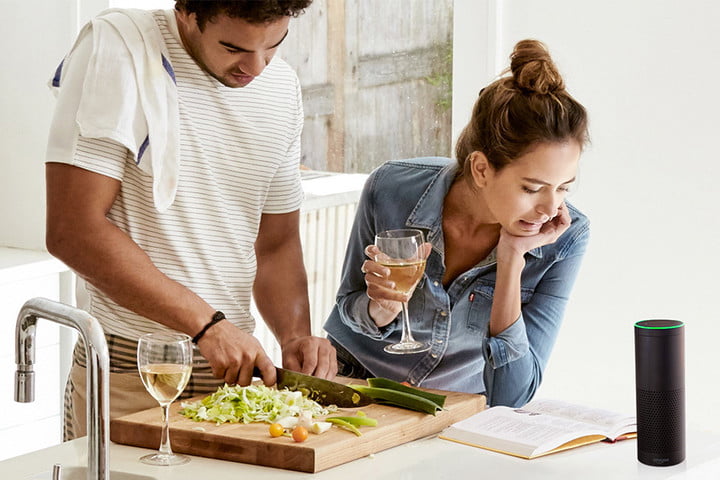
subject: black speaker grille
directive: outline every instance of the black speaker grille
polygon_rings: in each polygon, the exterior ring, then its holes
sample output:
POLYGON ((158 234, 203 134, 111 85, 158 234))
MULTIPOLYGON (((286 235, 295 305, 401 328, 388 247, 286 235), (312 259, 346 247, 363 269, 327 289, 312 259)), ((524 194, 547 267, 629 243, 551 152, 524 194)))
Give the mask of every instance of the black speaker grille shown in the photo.
POLYGON ((668 391, 649 391, 637 389, 637 395, 638 449, 645 452, 663 453, 684 450, 685 440, 684 389, 668 391))

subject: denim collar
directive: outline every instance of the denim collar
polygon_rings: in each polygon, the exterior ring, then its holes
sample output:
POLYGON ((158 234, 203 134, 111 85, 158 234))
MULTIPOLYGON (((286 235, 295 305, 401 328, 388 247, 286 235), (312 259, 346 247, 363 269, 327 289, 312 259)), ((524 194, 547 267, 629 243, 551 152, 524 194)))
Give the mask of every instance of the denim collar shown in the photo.
MULTIPOLYGON (((426 240, 436 246, 442 245, 444 251, 444 241, 442 229, 442 215, 444 200, 457 174, 458 167, 456 162, 452 161, 444 166, 428 186, 419 199, 409 216, 406 223, 408 227, 421 229, 427 232, 426 236, 426 240)), ((542 247, 538 247, 529 251, 528 253, 538 258, 543 258, 542 247)))

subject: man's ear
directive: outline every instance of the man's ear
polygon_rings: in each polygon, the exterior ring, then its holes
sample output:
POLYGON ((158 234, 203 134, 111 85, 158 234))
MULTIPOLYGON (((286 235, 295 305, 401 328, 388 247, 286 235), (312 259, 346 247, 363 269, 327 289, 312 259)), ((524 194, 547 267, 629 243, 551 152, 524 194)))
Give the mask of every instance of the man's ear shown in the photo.
POLYGON ((492 167, 484 153, 479 151, 473 151, 470 155, 468 159, 470 163, 470 170, 474 183, 479 187, 485 187, 492 171, 492 167))
POLYGON ((199 30, 195 13, 189 13, 182 9, 180 10, 175 10, 178 26, 186 32, 194 30, 199 30))

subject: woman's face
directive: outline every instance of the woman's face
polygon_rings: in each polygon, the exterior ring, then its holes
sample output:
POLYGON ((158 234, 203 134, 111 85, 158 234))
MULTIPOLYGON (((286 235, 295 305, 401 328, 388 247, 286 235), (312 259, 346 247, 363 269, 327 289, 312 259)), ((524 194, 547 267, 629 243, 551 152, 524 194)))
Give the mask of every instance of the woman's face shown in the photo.
POLYGON ((497 222, 511 234, 519 236, 530 236, 538 233, 542 225, 558 214, 558 209, 564 201, 570 187, 575 180, 581 148, 576 141, 565 143, 546 143, 540 144, 499 171, 493 169, 482 154, 475 168, 474 177, 480 187, 492 221, 497 222))

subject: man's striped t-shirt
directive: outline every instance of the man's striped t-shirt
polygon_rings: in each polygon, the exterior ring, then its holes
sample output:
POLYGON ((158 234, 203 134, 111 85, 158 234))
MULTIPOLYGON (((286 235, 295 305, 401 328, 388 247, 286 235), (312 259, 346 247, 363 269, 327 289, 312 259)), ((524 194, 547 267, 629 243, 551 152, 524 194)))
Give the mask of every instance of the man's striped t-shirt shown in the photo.
MULTIPOLYGON (((135 165, 134 155, 124 147, 106 139, 78 138, 76 156, 61 161, 122 181, 120 192, 108 215, 110 220, 129 235, 149 256, 155 265, 165 274, 193 291, 215 308, 223 311, 231 322, 247 331, 252 331, 254 324, 249 307, 256 266, 254 244, 262 213, 277 214, 298 210, 303 199, 299 172, 300 144, 303 116, 299 82, 293 70, 280 58, 274 58, 260 75, 244 88, 228 88, 202 70, 182 47, 173 11, 155 11, 154 15, 168 49, 178 91, 180 119, 180 152, 179 183, 174 203, 162 214, 153 205, 152 177, 135 165)), ((142 334, 166 328, 118 305, 90 284, 84 284, 87 296, 85 308, 99 320, 107 334, 134 341, 142 334)))

